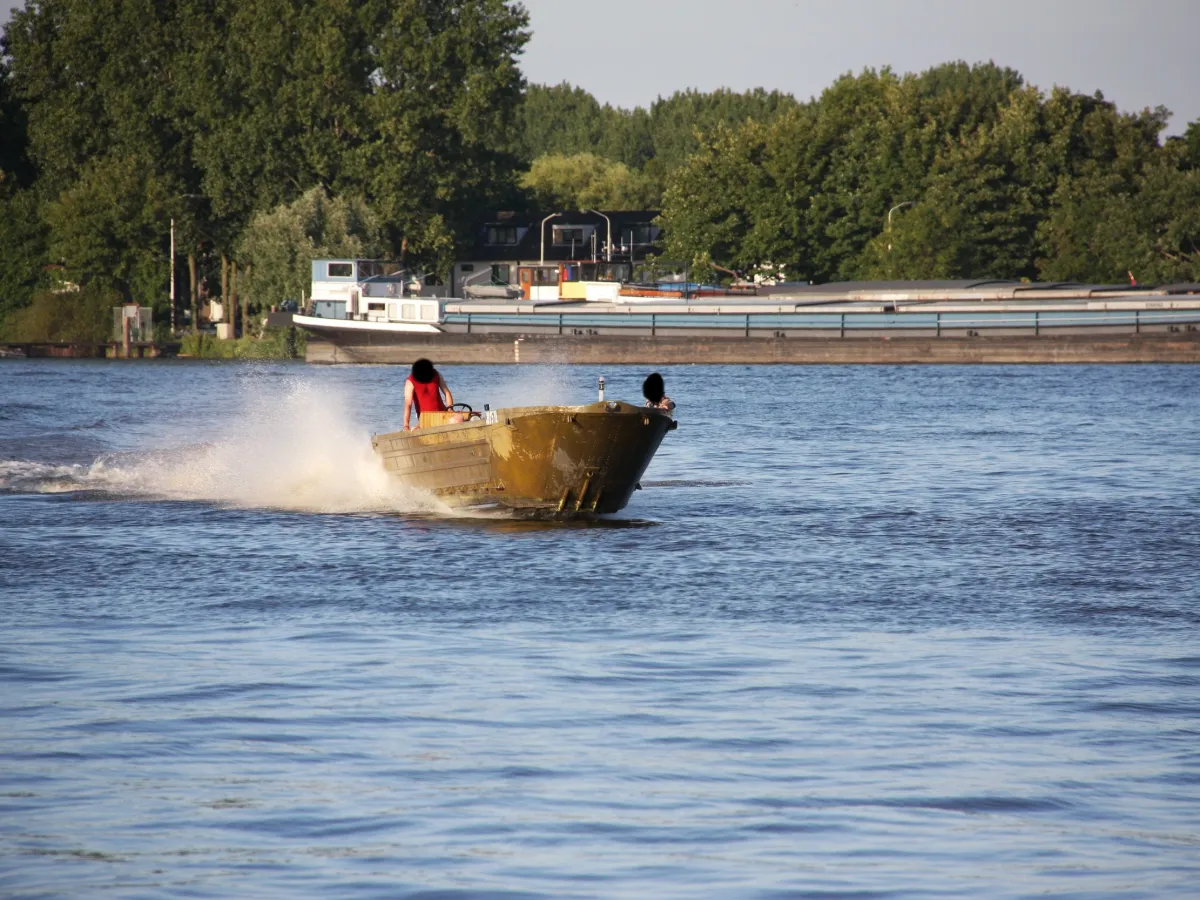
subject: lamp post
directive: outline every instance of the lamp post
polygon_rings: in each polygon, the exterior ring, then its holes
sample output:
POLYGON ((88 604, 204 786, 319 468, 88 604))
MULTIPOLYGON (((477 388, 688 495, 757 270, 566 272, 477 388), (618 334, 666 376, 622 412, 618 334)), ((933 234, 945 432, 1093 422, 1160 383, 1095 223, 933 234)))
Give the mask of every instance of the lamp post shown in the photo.
POLYGON ((887 264, 888 276, 891 277, 893 273, 890 255, 892 251, 892 245, 890 237, 891 227, 891 219, 894 212, 902 208, 913 205, 916 201, 904 201, 891 208, 887 213, 885 230, 888 235, 887 250, 888 255, 887 264))
MULTIPOLYGON (((891 208, 887 213, 885 230, 889 235, 889 239, 887 245, 887 252, 890 254, 892 250, 892 244, 890 240, 891 222, 892 214, 896 211, 902 208, 913 205, 916 201, 905 201, 891 208)), ((889 264, 889 277, 891 273, 890 262, 889 264)))
POLYGON ((561 212, 557 212, 547 216, 547 217, 542 220, 539 231, 540 245, 540 257, 539 264, 544 266, 544 225, 551 219, 565 214, 561 212))
POLYGON ((888 210, 888 226, 887 230, 892 230, 892 215, 896 210, 905 208, 905 206, 910 206, 916 202, 916 200, 905 200, 905 202, 896 204, 893 208, 888 210))
POLYGON ((172 338, 176 335, 177 330, 175 261, 175 225, 173 216, 170 221, 170 290, 171 320, 170 324, 172 338))
POLYGON ((606 258, 606 262, 611 262, 612 246, 612 231, 610 218, 605 214, 596 210, 586 209, 582 212, 595 214, 600 216, 605 219, 607 226, 606 258))

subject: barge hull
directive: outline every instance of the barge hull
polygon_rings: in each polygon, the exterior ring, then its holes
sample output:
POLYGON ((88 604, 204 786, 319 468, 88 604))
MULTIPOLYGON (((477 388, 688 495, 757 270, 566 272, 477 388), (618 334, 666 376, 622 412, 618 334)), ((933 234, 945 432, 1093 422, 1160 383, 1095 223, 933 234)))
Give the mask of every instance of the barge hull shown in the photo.
POLYGON ((1044 334, 1039 336, 843 337, 742 338, 713 336, 650 337, 495 334, 376 335, 309 335, 305 360, 317 364, 411 364, 416 357, 430 357, 440 365, 473 364, 634 364, 654 366, 692 364, 1031 364, 1200 363, 1200 330, 1135 334, 1044 334))

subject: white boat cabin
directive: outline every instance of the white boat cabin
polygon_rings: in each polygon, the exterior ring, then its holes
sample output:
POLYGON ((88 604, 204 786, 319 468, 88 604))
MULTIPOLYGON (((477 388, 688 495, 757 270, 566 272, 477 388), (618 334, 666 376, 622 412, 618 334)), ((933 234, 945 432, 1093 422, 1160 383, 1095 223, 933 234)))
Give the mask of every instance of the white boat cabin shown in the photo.
POLYGON ((360 321, 424 323, 437 323, 442 318, 444 299, 421 295, 423 288, 420 279, 414 277, 397 262, 381 260, 355 259, 320 259, 312 261, 311 305, 313 315, 321 318, 360 321))
POLYGON ((462 287, 461 292, 466 300, 476 296, 491 296, 490 290, 498 286, 509 289, 512 297, 534 302, 551 302, 561 300, 578 300, 620 302, 620 287, 632 277, 631 263, 579 260, 569 260, 558 262, 518 262, 511 264, 487 264, 458 263, 455 282, 462 287), (483 281, 481 276, 488 274, 490 268, 490 281, 483 281))

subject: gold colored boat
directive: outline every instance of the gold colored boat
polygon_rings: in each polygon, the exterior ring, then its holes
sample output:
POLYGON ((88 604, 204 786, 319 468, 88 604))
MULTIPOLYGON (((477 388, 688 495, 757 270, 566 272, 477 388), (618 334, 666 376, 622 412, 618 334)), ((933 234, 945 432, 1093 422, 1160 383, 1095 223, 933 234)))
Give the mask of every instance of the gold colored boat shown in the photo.
POLYGON ((666 433, 678 427, 668 411, 611 400, 579 406, 534 406, 475 412, 466 410, 467 421, 455 422, 464 413, 422 413, 420 429, 375 435, 371 443, 390 475, 403 483, 431 493, 451 507, 502 510, 533 517, 574 517, 615 513, 625 507, 666 433))

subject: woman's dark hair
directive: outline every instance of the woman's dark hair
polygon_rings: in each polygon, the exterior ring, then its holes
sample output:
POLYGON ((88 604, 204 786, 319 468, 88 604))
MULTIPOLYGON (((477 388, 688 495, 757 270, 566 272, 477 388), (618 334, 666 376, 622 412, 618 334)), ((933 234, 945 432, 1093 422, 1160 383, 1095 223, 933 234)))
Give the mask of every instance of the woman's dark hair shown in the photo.
POLYGON ((425 358, 420 358, 413 363, 411 371, 412 377, 419 383, 426 384, 434 380, 437 373, 431 361, 425 358))
POLYGON ((665 394, 665 389, 663 377, 659 373, 655 372, 648 376, 643 383, 643 394, 646 399, 652 403, 659 403, 663 398, 665 394))

